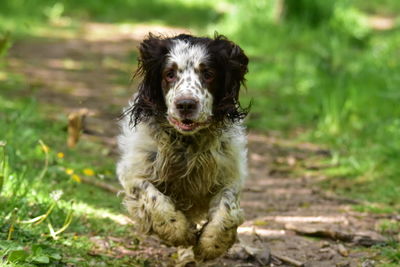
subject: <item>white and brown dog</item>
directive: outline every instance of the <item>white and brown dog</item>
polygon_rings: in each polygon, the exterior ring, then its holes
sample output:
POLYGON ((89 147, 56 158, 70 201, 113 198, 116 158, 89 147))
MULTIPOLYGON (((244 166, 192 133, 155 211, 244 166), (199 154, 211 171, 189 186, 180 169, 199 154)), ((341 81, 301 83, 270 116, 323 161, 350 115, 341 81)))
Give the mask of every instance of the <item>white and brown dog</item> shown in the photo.
POLYGON ((235 241, 237 228, 243 222, 243 215, 239 205, 239 197, 247 172, 247 159, 246 136, 242 121, 247 114, 246 109, 242 109, 238 100, 240 89, 247 71, 248 59, 241 48, 221 35, 212 38, 201 38, 182 34, 171 38, 148 36, 140 45, 139 67, 136 74, 143 78, 130 106, 124 112, 122 122, 122 132, 118 139, 121 156, 117 169, 119 179, 125 191, 125 204, 129 212, 145 232, 155 234, 170 245, 192 247, 197 260, 202 261, 217 258, 227 251, 235 241))

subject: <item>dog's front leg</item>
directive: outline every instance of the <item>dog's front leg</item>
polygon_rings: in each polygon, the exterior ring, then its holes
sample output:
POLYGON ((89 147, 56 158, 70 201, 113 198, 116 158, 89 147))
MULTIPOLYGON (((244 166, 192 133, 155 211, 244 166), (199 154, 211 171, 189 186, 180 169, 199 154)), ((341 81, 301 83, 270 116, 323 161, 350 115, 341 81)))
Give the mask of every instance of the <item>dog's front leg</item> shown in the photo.
POLYGON ((195 230, 195 226, 189 222, 183 213, 175 208, 175 206, 169 197, 161 193, 154 185, 147 181, 140 179, 136 179, 131 185, 129 190, 126 191, 125 204, 129 212, 140 225, 141 230, 148 233, 155 233, 166 242, 175 246, 189 246, 194 244, 196 240, 195 230))
POLYGON ((243 221, 243 213, 239 206, 238 190, 234 188, 225 188, 211 200, 208 221, 204 226, 201 233, 198 243, 194 248, 195 255, 198 260, 210 260, 219 257, 224 253, 232 246, 236 239, 237 228, 243 221))

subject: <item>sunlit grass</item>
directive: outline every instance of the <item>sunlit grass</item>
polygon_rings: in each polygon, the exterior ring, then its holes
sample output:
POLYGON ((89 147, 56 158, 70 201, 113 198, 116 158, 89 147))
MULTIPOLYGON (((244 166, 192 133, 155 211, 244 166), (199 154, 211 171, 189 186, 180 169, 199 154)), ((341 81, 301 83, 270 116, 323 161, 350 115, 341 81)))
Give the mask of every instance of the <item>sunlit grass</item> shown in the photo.
POLYGON ((88 261, 95 265, 101 262, 120 266, 134 264, 141 266, 145 261, 133 257, 117 259, 110 257, 100 258, 89 255, 93 245, 89 237, 104 234, 125 237, 131 234, 131 221, 121 214, 121 198, 73 179, 74 175, 78 177, 84 176, 90 179, 98 179, 104 176, 108 177, 113 175, 114 163, 111 158, 106 158, 103 164, 97 165, 99 159, 93 155, 102 148, 95 144, 82 144, 72 150, 66 148, 66 118, 50 121, 35 100, 21 96, 27 89, 23 79, 9 79, 0 90, 0 103, 2 107, 0 117, 8 127, 0 127, 1 144, 0 149, 0 175, 1 179, 0 198, 0 239, 5 241, 0 241, 0 257, 4 266, 17 266, 18 262, 26 266, 34 266, 31 264, 78 264, 85 267, 88 261))
POLYGON ((56 1, 52 0, 35 1, 25 0, 16 0, 14 1, 4 1, 0 3, 0 32, 10 32, 15 36, 40 36, 70 38, 76 33, 76 29, 81 24, 89 21, 94 22, 123 24, 126 23, 141 23, 185 27, 189 27, 203 31, 208 23, 218 21, 222 15, 221 11, 218 11, 213 1, 205 0, 200 1, 184 0, 173 1, 169 0, 148 1, 142 0, 117 0, 112 3, 89 0, 84 2, 73 0, 72 1, 60 0, 56 1))
MULTIPOLYGON (((360 11, 348 1, 337 1, 337 6, 331 16, 322 21, 316 26, 299 17, 296 21, 277 20, 276 6, 277 0, 264 5, 256 1, 238 2, 235 13, 229 14, 219 26, 226 30, 245 50, 250 56, 250 71, 247 77, 248 92, 243 95, 245 104, 253 97, 253 104, 248 123, 250 128, 268 131, 277 131, 285 135, 295 132, 301 133, 297 138, 329 145, 336 162, 334 167, 325 170, 324 175, 328 176, 326 185, 336 191, 359 199, 382 203, 387 211, 400 211, 400 172, 397 166, 400 159, 399 135, 400 97, 398 92, 400 61, 397 45, 400 37, 399 31, 375 32, 370 29, 365 18, 367 14, 360 11)), ((388 1, 393 5, 398 5, 393 1, 388 1)))

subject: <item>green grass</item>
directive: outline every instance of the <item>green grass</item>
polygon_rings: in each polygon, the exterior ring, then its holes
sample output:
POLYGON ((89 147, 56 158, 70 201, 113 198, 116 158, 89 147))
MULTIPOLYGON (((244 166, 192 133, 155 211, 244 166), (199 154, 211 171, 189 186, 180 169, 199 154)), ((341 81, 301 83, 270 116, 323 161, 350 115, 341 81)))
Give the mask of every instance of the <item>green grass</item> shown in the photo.
POLYGON ((396 16, 399 14, 400 10, 400 2, 396 0, 365 1, 363 0, 353 0, 358 7, 367 12, 372 14, 388 16, 396 16))
MULTIPOLYGON (((400 60, 398 49, 400 34, 397 28, 384 32, 375 32, 368 27, 366 14, 350 1, 336 1, 331 16, 318 24, 306 23, 302 18, 296 17, 286 20, 284 16, 277 22, 273 1, 264 4, 254 1, 240 1, 232 13, 228 14, 220 25, 235 40, 245 49, 250 56, 251 62, 248 77, 248 92, 244 95, 245 101, 254 98, 253 107, 248 124, 252 128, 265 131, 275 131, 292 136, 294 131, 299 140, 306 140, 328 145, 332 152, 332 165, 338 166, 326 170, 324 174, 329 177, 325 185, 336 191, 361 199, 384 204, 387 211, 400 211, 400 172, 397 166, 400 159, 400 112, 398 86, 399 82, 400 60)), ((312 16, 310 8, 305 16, 312 16)), ((378 6, 384 6, 377 3, 373 1, 378 6)))
POLYGON ((68 172, 72 171, 80 177, 85 175, 90 179, 99 179, 103 177, 111 182, 114 182, 114 161, 106 155, 100 158, 103 148, 99 145, 86 141, 80 143, 76 149, 66 149, 66 119, 62 116, 52 121, 44 116, 48 111, 33 99, 22 95, 29 95, 29 89, 21 78, 10 76, 7 82, 2 83, 0 93, 0 119, 5 127, 0 127, 1 144, 0 151, 0 176, 4 181, 0 188, 0 262, 1 266, 34 266, 45 263, 51 266, 74 263, 80 266, 93 266, 99 264, 106 264, 110 266, 143 266, 147 260, 124 257, 119 259, 109 256, 96 256, 91 253, 93 245, 89 237, 104 236, 112 236, 136 240, 129 226, 120 224, 113 219, 121 213, 121 199, 109 193, 96 189, 89 185, 77 182, 68 172), (29 221, 47 213, 52 205, 54 207, 44 221, 38 224, 29 221), (56 231, 65 226, 69 227, 54 238, 50 235, 49 224, 56 231), (72 222, 68 224, 67 217, 72 218, 72 222))
POLYGON ((388 245, 384 246, 377 246, 373 248, 377 250, 379 256, 377 258, 378 265, 376 266, 387 267, 393 267, 397 266, 400 262, 400 246, 398 242, 396 241, 390 241, 388 245))
POLYGON ((126 23, 137 23, 158 24, 182 27, 189 27, 200 30, 208 23, 217 21, 223 15, 212 6, 212 1, 208 0, 195 1, 193 0, 156 0, 152 1, 142 0, 118 0, 110 2, 106 1, 88 0, 84 1, 72 0, 14 0, 0 2, 0 32, 11 32, 14 36, 19 37, 40 35, 44 31, 50 29, 60 31, 60 27, 67 31, 70 30, 76 30, 80 24, 88 21, 92 22, 113 23, 121 24, 126 23))

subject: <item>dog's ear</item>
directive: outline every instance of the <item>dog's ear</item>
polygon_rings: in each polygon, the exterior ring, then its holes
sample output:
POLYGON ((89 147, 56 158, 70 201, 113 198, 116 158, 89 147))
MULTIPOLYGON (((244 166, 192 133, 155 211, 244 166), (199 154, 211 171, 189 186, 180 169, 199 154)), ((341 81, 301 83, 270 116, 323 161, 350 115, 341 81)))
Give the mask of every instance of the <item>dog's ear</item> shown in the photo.
POLYGON ((241 85, 244 85, 245 79, 245 75, 248 71, 248 64, 249 60, 242 49, 237 45, 222 35, 216 35, 213 41, 210 42, 209 47, 210 52, 215 60, 216 67, 221 71, 220 84, 221 90, 217 93, 214 105, 214 112, 219 118, 226 117, 233 121, 237 119, 243 119, 247 114, 247 110, 240 107, 239 97, 239 93, 241 85))
POLYGON ((143 40, 139 46, 139 51, 138 68, 134 76, 135 77, 142 76, 142 80, 139 86, 139 89, 130 111, 131 120, 131 124, 135 125, 141 121, 152 116, 157 116, 164 113, 166 107, 163 96, 161 84, 162 80, 162 69, 168 53, 170 44, 170 40, 168 38, 164 38, 150 34, 147 38, 143 40))
POLYGON ((169 44, 169 40, 156 36, 150 33, 147 38, 143 40, 139 46, 139 54, 140 52, 139 60, 144 72, 151 72, 156 70, 162 67, 162 63, 164 62, 165 57, 168 52, 169 44))

